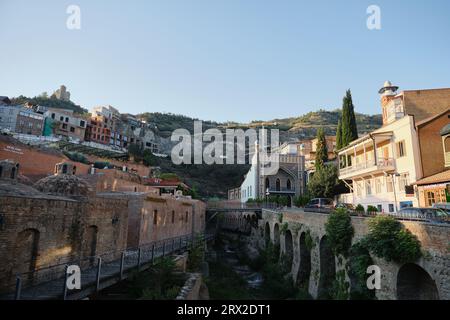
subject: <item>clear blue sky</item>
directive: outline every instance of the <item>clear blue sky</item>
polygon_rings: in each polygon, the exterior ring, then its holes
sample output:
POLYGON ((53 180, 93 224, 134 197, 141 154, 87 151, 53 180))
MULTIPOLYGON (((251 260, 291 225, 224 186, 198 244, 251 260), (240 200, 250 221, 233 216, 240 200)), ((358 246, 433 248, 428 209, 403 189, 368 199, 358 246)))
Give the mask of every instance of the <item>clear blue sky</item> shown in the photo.
POLYGON ((390 80, 404 89, 450 87, 450 1, 371 0, 327 1, 209 0, 109 1, 91 0, 49 1, 0 0, 0 95, 15 96, 19 95, 34 96, 46 91, 50 93, 63 83, 71 92, 73 101, 87 108, 97 105, 110 104, 125 112, 135 113, 156 111, 178 113, 205 119, 247 121, 255 119, 267 120, 279 117, 296 116, 319 108, 332 109, 340 106, 346 89, 351 88, 357 111, 371 114, 380 112, 378 90, 385 80, 390 80), (366 8, 373 3, 381 7, 381 31, 369 31, 366 26, 366 8), (66 29, 66 7, 75 3, 81 7, 81 30, 66 29))

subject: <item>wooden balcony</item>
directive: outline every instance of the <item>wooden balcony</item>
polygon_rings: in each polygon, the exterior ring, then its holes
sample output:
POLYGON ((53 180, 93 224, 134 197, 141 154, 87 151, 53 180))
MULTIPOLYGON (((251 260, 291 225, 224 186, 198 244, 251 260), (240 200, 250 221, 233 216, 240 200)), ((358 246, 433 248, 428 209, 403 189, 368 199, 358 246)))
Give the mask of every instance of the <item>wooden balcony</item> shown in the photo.
POLYGON ((395 160, 392 158, 382 158, 377 160, 377 163, 375 164, 374 160, 364 162, 355 164, 351 166, 346 167, 339 169, 339 179, 343 180, 346 179, 350 179, 364 175, 378 173, 391 171, 395 170, 395 160))

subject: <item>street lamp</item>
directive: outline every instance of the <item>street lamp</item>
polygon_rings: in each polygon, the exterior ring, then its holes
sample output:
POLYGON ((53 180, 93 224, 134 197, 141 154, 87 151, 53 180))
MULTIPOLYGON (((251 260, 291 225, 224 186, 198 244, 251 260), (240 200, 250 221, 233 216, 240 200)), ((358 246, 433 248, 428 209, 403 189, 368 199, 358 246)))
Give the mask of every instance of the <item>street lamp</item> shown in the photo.
POLYGON ((395 184, 395 177, 399 177, 401 175, 398 173, 386 173, 385 171, 384 175, 387 177, 387 176, 391 176, 392 180, 392 184, 394 195, 395 212, 397 213, 398 211, 397 200, 395 184))

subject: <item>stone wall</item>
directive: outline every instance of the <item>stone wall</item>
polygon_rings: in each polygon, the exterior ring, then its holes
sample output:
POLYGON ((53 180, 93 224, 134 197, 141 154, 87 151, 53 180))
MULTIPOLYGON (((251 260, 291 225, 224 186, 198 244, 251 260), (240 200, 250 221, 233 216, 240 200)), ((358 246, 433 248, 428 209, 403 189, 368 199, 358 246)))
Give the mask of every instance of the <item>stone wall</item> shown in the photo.
POLYGON ((176 299, 177 300, 202 300, 209 299, 209 297, 205 296, 205 292, 206 292, 201 273, 191 273, 193 274, 188 274, 188 278, 185 283, 176 299))
POLYGON ((157 241, 183 236, 191 236, 205 231, 205 204, 201 201, 184 198, 176 198, 172 196, 160 196, 152 193, 140 192, 136 193, 132 192, 116 192, 112 193, 100 193, 99 195, 106 195, 113 198, 128 199, 128 224, 127 248, 136 248, 157 241))
POLYGON ((24 273, 54 265, 61 264, 61 268, 54 268, 21 276, 25 282, 29 278, 35 280, 48 278, 62 270, 64 264, 71 261, 81 261, 86 264, 88 256, 102 256, 106 261, 119 257, 122 250, 126 249, 127 227, 127 200, 119 199, 94 198, 87 200, 75 200, 61 197, 41 195, 33 198, 6 196, 0 196, 0 214, 2 218, 2 223, 0 227, 0 273, 0 288, 4 288, 14 282, 16 274, 24 273))
MULTIPOLYGON (((294 281, 298 281, 306 262, 301 257, 305 257, 305 246, 301 245, 302 237, 309 232, 313 241, 313 247, 310 251, 310 271, 307 283, 308 291, 316 298, 320 292, 325 272, 337 272, 342 269, 345 264, 345 259, 338 259, 324 248, 325 224, 328 218, 327 214, 304 212, 299 210, 280 213, 263 209, 263 219, 259 221, 259 228, 252 231, 257 236, 255 241, 260 248, 264 247, 267 239, 270 235, 270 241, 280 245, 281 252, 286 253, 286 240, 288 232, 292 236, 293 260, 291 273, 294 281), (286 232, 282 233, 283 224, 287 224, 286 232), (335 266, 329 266, 331 262, 335 266)), ((450 299, 450 258, 449 253, 450 225, 424 223, 411 221, 402 221, 405 227, 419 238, 424 253, 423 257, 414 263, 413 269, 422 270, 424 275, 428 274, 434 283, 438 294, 439 299, 450 299)), ((375 292, 378 299, 394 300, 398 298, 397 283, 402 270, 410 268, 407 266, 385 261, 372 255, 375 264, 381 268, 381 289, 375 292)), ((367 234, 368 230, 367 219, 362 217, 352 217, 352 222, 355 232, 353 243, 357 241, 367 234)), ((414 281, 414 273, 409 280, 414 281)), ((350 279, 346 273, 346 280, 350 279)))

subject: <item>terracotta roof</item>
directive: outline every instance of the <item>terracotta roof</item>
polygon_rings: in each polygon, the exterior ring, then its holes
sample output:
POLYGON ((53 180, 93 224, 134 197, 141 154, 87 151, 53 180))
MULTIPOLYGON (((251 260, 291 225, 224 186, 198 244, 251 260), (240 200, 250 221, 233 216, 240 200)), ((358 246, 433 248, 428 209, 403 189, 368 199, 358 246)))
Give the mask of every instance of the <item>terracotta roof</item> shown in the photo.
POLYGON ((426 185, 439 183, 450 182, 450 170, 446 170, 446 171, 441 172, 431 176, 429 176, 418 181, 414 184, 421 185, 426 185))

